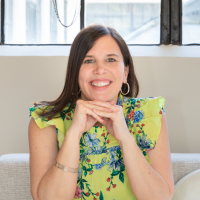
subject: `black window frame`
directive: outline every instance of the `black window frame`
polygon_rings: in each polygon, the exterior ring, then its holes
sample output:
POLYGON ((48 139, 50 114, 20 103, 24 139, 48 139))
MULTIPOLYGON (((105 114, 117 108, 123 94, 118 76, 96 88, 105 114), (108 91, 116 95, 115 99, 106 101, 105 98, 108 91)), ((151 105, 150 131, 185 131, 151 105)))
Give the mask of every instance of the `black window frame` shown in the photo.
MULTIPOLYGON (((171 45, 180 45, 185 46, 196 45, 200 45, 200 44, 187 44, 183 45, 182 42, 182 0, 161 0, 161 13, 160 18, 161 16, 160 25, 160 44, 128 44, 128 46, 150 46, 171 45)), ((69 46, 72 44, 5 44, 4 29, 4 16, 5 4, 5 0, 1 0, 1 41, 0 45, 21 46, 69 46)), ((81 0, 80 19, 80 29, 84 28, 85 24, 85 0, 81 0)))

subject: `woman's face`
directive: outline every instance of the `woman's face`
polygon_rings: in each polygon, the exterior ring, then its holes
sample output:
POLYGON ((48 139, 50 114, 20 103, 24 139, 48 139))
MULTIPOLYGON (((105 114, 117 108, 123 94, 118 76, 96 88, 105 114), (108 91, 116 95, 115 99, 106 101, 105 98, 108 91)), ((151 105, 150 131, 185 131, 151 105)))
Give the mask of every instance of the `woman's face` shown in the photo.
POLYGON ((86 100, 94 100, 105 101, 105 102, 109 101, 113 101, 117 103, 118 94, 122 87, 122 83, 126 83, 129 70, 129 66, 125 67, 124 65, 123 58, 122 54, 118 45, 115 41, 111 36, 106 35, 98 39, 92 48, 88 52, 86 55, 80 68, 79 77, 79 86, 81 89, 81 99, 86 100), (110 84, 106 86, 103 84, 110 84))

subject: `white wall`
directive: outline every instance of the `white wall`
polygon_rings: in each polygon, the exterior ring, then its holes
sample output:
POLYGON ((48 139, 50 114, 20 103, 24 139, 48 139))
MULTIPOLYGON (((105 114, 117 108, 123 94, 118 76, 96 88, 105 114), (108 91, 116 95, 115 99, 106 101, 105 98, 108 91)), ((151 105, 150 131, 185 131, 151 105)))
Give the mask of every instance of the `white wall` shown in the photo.
MULTIPOLYGON (((64 81, 68 57, 64 56, 40 56, 12 57, 0 56, 0 103, 1 107, 0 124, 1 128, 0 137, 0 155, 10 153, 29 153, 28 140, 28 124, 30 119, 28 108, 32 106, 31 102, 38 100, 54 100, 62 92, 64 81)), ((168 124, 169 139, 171 152, 176 153, 200 153, 200 136, 199 132, 200 108, 199 104, 200 96, 200 81, 199 77, 200 73, 200 58, 168 57, 135 57, 133 59, 136 71, 140 84, 140 92, 139 97, 161 96, 166 99, 165 107, 168 124)))

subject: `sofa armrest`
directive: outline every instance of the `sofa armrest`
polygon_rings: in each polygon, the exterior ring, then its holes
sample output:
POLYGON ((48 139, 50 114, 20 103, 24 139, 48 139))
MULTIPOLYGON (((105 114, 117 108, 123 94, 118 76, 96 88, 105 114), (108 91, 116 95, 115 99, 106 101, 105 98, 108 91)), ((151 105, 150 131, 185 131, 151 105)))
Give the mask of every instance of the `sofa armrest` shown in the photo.
POLYGON ((31 195, 30 186, 30 181, 29 160, 29 154, 27 153, 23 153, 19 154, 5 154, 1 156, 0 157, 0 195, 1 193, 0 199, 3 200, 15 200, 13 199, 20 200, 33 200, 31 195))
POLYGON ((200 169, 200 153, 171 153, 172 168, 173 172, 174 180, 174 184, 175 184, 181 179, 185 176, 194 171, 200 169))

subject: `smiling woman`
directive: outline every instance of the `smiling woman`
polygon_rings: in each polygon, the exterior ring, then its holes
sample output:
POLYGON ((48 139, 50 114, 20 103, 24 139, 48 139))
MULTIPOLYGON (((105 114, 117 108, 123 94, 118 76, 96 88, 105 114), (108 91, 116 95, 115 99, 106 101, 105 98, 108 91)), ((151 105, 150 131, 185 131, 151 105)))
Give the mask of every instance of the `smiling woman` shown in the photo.
MULTIPOLYGON (((43 105, 53 106, 53 108, 48 111, 48 107, 40 116, 45 117, 51 117, 62 111, 65 106, 71 103, 70 108, 78 99, 91 100, 114 101, 116 104, 118 93, 121 90, 126 92, 128 88, 127 84, 122 84, 128 82, 130 89, 129 93, 125 96, 132 97, 137 97, 139 90, 139 86, 137 78, 135 74, 131 55, 126 44, 121 36, 117 32, 117 31, 110 27, 105 27, 101 25, 96 25, 94 26, 89 26, 81 31, 75 38, 71 47, 68 63, 64 88, 60 96, 54 101, 43 101, 38 104, 43 105), (97 79, 106 79, 111 82, 106 93, 98 92, 92 86, 91 82, 97 79), (115 92, 110 92, 114 89, 115 92)), ((97 90, 102 91, 102 87, 97 90)), ((95 81, 93 84, 97 84, 95 81)))
POLYGON ((82 30, 76 37, 72 45, 68 63, 64 88, 60 96, 54 101, 43 101, 30 107, 30 116, 34 117, 30 122, 29 131, 31 186, 32 196, 36 199, 76 199, 95 200, 112 199, 119 200, 124 199, 128 200, 145 199, 170 199, 173 193, 173 180, 165 117, 163 108, 165 99, 161 97, 137 98, 139 87, 130 53, 125 42, 119 34, 112 28, 99 25, 92 25, 82 30))
POLYGON ((100 38, 96 41, 94 45, 88 52, 85 57, 80 69, 79 76, 79 85, 82 91, 81 95, 81 99, 86 100, 114 101, 116 104, 118 96, 117 95, 121 88, 122 84, 127 82, 127 78, 129 71, 129 65, 125 66, 123 56, 119 47, 115 40, 109 35, 107 35, 100 38))

